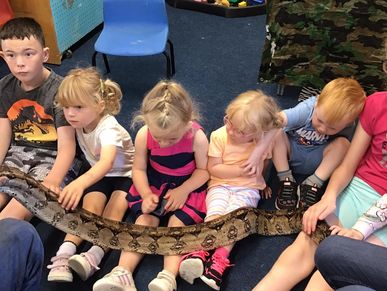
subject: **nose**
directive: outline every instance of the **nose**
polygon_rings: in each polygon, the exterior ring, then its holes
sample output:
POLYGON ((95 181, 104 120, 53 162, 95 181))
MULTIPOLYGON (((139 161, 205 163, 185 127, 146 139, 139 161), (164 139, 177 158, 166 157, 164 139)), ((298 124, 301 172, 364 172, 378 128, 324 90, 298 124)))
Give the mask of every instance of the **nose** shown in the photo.
POLYGON ((16 63, 18 67, 23 67, 24 65, 24 60, 22 56, 17 56, 16 59, 16 63))
POLYGON ((326 132, 326 127, 322 125, 320 125, 317 129, 320 134, 325 134, 326 132))
POLYGON ((68 109, 66 110, 68 115, 70 116, 74 116, 75 115, 75 111, 73 107, 68 107, 70 108, 66 108, 68 109))

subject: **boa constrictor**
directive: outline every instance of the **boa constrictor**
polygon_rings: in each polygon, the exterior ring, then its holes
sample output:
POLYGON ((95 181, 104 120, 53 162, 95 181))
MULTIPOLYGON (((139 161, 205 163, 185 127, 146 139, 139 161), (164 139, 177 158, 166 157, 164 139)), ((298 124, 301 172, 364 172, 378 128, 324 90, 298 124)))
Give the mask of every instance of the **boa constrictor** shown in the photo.
MULTIPOLYGON (((298 233, 301 229, 303 210, 286 211, 282 210, 265 210, 253 208, 244 208, 236 210, 218 219, 196 225, 181 227, 150 227, 109 220, 79 208, 74 211, 65 211, 57 201, 57 195, 49 190, 39 182, 17 169, 2 165, 0 169, 0 177, 4 177, 0 186, 0 192, 5 193, 15 198, 37 217, 60 230, 80 237, 102 247, 138 252, 148 254, 158 254, 165 255, 182 254, 201 249, 209 250, 238 241, 252 234, 257 234, 265 236, 286 235, 298 233)), ((318 223, 317 229, 312 238, 318 243, 329 234, 328 226, 324 223, 318 223)))

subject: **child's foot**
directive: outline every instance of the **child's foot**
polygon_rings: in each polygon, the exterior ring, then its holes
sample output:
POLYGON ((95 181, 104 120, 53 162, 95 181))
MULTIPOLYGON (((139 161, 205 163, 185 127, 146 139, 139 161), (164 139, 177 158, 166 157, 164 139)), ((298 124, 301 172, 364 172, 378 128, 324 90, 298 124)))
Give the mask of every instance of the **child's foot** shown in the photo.
POLYGON ((96 282, 93 286, 93 291, 105 291, 109 290, 114 291, 137 291, 133 280, 132 273, 123 268, 124 267, 116 266, 112 271, 96 282))
POLYGON ((315 183, 313 186, 306 184, 301 184, 300 187, 300 207, 303 208, 308 208, 319 201, 321 198, 323 194, 323 192, 320 187, 318 187, 315 183))
POLYGON ((278 209, 293 209, 297 208, 298 202, 298 197, 297 192, 298 186, 296 182, 289 180, 289 178, 285 178, 285 180, 281 181, 280 180, 280 185, 276 200, 275 201, 275 207, 278 209))
POLYGON ((148 286, 149 291, 173 291, 177 289, 176 280, 174 275, 170 272, 166 270, 162 270, 162 271, 158 273, 157 277, 150 282, 148 286))
POLYGON ((68 282, 72 282, 73 280, 73 276, 68 264, 68 262, 70 255, 57 255, 59 256, 54 256, 51 260, 52 264, 47 266, 48 269, 50 269, 47 280, 49 281, 68 282))
POLYGON ((216 290, 220 290, 220 286, 222 281, 222 277, 224 272, 227 267, 231 266, 229 261, 227 257, 223 257, 215 253, 212 257, 208 259, 205 265, 205 269, 204 274, 200 277, 202 281, 212 288, 216 290))
POLYGON ((179 273, 180 277, 184 279, 186 281, 191 284, 193 284, 194 280, 202 275, 204 270, 204 265, 209 255, 209 253, 205 251, 201 250, 202 251, 193 252, 182 257, 180 263, 179 269, 179 273))
POLYGON ((96 264, 94 255, 90 253, 86 252, 78 255, 73 255, 73 256, 69 258, 68 263, 69 267, 77 273, 81 279, 81 280, 85 281, 98 270, 99 270, 98 266, 96 264))

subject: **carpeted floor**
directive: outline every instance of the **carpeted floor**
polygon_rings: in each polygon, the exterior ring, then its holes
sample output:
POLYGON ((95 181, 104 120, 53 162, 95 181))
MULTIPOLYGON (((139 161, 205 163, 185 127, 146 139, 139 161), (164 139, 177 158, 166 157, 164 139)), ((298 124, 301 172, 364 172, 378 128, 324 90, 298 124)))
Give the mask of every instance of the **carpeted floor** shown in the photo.
MULTIPOLYGON (((222 119, 227 103, 237 95, 245 90, 258 88, 275 97, 282 108, 288 108, 296 103, 299 90, 295 88, 286 88, 283 96, 276 96, 276 84, 266 84, 256 83, 265 33, 265 15, 239 18, 228 18, 197 12, 168 7, 170 30, 170 37, 175 46, 176 72, 174 79, 182 83, 200 105, 203 118, 202 124, 208 133, 222 125, 222 119)), ((274 237, 252 236, 238 243, 231 255, 231 260, 234 265, 225 275, 221 290, 240 291, 250 290, 268 271, 283 249, 292 242, 294 236, 274 237)), ((145 93, 160 79, 165 78, 165 61, 162 55, 157 56, 138 58, 109 57, 111 73, 108 77, 118 82, 122 87, 124 94, 122 110, 118 117, 122 125, 129 129, 132 113, 137 110, 145 93)), ((93 282, 105 275, 117 264, 119 255, 118 251, 112 251, 105 258, 101 265, 101 269, 91 278, 84 283, 75 276, 74 282, 69 284, 59 283, 49 283, 46 279, 48 271, 44 270, 41 287, 42 291, 76 290, 81 291, 92 290, 93 282)), ((94 42, 101 30, 97 29, 72 48, 73 52, 72 58, 64 60, 60 66, 49 66, 64 76, 72 67, 90 65, 94 42)), ((134 278, 139 291, 147 290, 147 285, 162 268, 162 256, 146 256, 137 269, 134 278)), ((33 222, 40 234, 45 246, 46 266, 63 240, 64 234, 34 218, 33 222)), ((178 291, 198 290, 212 290, 199 280, 194 285, 190 285, 180 279, 178 279, 178 291)), ((273 208, 273 199, 261 203, 259 207, 273 208)), ((0 78, 8 72, 5 64, 0 64, 0 78)), ((276 192, 276 179, 274 173, 271 173, 270 183, 276 192)), ((98 67, 103 68, 102 60, 98 59, 98 67)), ((302 284, 293 290, 303 290, 302 284)), ((82 248, 88 248, 90 244, 85 244, 82 248)), ((136 133, 130 130, 134 139, 136 133)))

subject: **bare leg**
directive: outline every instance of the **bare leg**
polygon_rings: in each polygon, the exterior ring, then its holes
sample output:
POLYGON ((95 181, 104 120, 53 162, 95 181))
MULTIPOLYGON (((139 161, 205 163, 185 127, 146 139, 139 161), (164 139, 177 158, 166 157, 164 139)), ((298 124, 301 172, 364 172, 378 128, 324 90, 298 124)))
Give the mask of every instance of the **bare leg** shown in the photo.
POLYGON ((311 273, 314 267, 314 256, 317 246, 309 236, 303 232, 301 232, 293 243, 287 248, 284 251, 278 259, 270 271, 256 286, 252 291, 265 291, 269 290, 284 291, 288 291, 311 273))
MULTIPOLYGON (((140 253, 132 252, 128 252, 122 251, 120 257, 118 266, 120 266, 133 273, 139 262, 140 262, 144 255, 140 253)), ((159 224, 159 219, 153 215, 143 214, 136 220, 136 224, 141 225, 154 226, 158 226, 159 224)))
POLYGON ((11 197, 4 193, 0 193, 0 210, 4 208, 11 199, 11 197))
POLYGON ((350 143, 345 137, 339 137, 334 140, 325 148, 322 161, 318 167, 315 172, 317 176, 321 179, 325 181, 329 178, 335 169, 339 166, 343 159, 349 147, 350 143))
MULTIPOLYGON (((180 255, 174 255, 172 256, 164 256, 164 269, 170 272, 175 275, 175 278, 177 276, 179 268, 179 264, 181 257, 180 255)), ((168 223, 168 227, 185 226, 182 221, 178 219, 174 214, 169 220, 168 223)))
POLYGON ((325 280, 319 271, 316 271, 312 276, 307 286, 306 287, 305 291, 333 291, 333 290, 325 280))
POLYGON ((126 198, 126 193, 122 191, 114 191, 111 196, 103 212, 102 216, 116 221, 122 221, 122 219, 126 212, 128 208, 128 204, 126 198))
POLYGON ((32 217, 32 213, 19 202, 15 199, 13 197, 10 201, 4 208, 0 213, 0 219, 9 218, 14 218, 16 219, 29 221, 32 217))
POLYGON ((281 132, 275 136, 275 142, 273 150, 273 163, 277 172, 280 172, 289 170, 289 155, 290 147, 288 138, 286 134, 287 133, 281 132))

